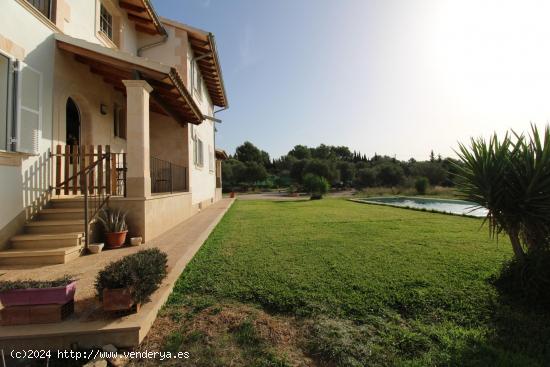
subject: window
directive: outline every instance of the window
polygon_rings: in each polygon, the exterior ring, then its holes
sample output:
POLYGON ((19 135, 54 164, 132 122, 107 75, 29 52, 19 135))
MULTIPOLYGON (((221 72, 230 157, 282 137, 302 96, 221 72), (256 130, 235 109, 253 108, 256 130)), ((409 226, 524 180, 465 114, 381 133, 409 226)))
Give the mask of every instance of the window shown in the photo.
POLYGON ((204 149, 203 142, 200 138, 196 137, 193 140, 194 144, 193 155, 194 160, 194 164, 199 167, 203 167, 204 165, 204 149))
POLYGON ((100 29, 109 39, 113 40, 113 18, 112 16, 104 6, 105 5, 101 4, 100 9, 100 29))
POLYGON ((193 65, 193 84, 195 91, 200 99, 201 97, 202 99, 202 81, 199 69, 197 64, 196 61, 193 65))
POLYGON ((54 21, 53 16, 54 12, 53 9, 53 5, 54 1, 52 0, 25 0, 46 17, 52 21, 54 21))
POLYGON ((113 113, 114 135, 119 138, 126 139, 126 119, 125 110, 122 106, 115 104, 114 106, 113 113))

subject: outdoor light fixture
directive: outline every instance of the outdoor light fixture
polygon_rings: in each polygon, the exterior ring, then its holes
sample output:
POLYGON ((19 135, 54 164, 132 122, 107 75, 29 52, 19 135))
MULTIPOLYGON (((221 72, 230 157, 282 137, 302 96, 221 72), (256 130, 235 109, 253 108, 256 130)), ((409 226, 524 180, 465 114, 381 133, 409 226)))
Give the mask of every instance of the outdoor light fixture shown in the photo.
POLYGON ((100 105, 100 113, 103 115, 107 115, 108 112, 107 105, 102 103, 100 105))

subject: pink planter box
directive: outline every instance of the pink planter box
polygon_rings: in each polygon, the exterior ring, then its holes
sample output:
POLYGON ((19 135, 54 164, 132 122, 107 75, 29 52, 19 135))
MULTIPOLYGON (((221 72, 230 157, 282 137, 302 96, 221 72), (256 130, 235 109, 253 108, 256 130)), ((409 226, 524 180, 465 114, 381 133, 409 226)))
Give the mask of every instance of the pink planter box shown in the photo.
POLYGON ((7 291, 0 294, 0 301, 4 307, 16 306, 35 305, 57 304, 62 305, 67 303, 73 300, 76 290, 76 281, 75 281, 65 286, 50 288, 40 288, 18 289, 7 291))

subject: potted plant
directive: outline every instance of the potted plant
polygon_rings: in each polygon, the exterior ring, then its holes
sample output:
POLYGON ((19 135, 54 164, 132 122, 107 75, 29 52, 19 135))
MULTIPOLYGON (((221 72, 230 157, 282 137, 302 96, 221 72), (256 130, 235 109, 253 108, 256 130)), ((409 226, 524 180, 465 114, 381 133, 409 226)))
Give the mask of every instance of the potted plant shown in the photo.
POLYGON ((148 300, 150 295, 158 288, 167 273, 167 255, 156 248, 143 250, 131 255, 126 256, 119 260, 111 263, 101 271, 97 275, 95 286, 99 298, 103 303, 103 307, 105 311, 128 311, 134 306, 138 306, 148 300))
POLYGON ((99 211, 98 220, 103 226, 105 231, 105 236, 107 248, 118 248, 124 245, 128 231, 126 221, 126 217, 127 213, 117 209, 106 208, 99 211))
POLYGON ((54 304, 63 305, 74 300, 74 296, 76 291, 76 280, 72 277, 66 275, 62 277, 51 281, 24 280, 16 281, 0 281, 0 301, 4 307, 39 305, 54 304))

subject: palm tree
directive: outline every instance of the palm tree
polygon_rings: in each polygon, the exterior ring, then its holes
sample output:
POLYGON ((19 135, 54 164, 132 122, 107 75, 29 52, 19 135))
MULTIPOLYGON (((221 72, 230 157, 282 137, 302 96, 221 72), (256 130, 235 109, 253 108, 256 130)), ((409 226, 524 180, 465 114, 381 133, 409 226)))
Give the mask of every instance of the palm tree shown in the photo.
POLYGON ((526 252, 549 248, 550 230, 550 130, 547 125, 542 138, 537 128, 533 125, 529 136, 507 133, 501 141, 496 134, 489 139, 472 139, 469 147, 459 143, 458 153, 461 162, 457 166, 457 186, 463 198, 488 209, 487 220, 492 237, 504 231, 509 236, 516 258, 523 259, 526 252))

